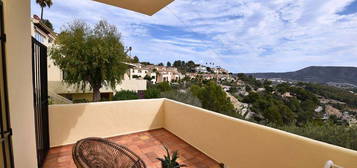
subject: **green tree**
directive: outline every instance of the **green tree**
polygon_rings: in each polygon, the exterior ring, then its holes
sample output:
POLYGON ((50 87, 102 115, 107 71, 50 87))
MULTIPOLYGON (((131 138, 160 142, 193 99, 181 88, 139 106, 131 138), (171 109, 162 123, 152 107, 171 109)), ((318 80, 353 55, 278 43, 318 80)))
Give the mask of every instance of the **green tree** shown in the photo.
POLYGON ((82 21, 75 21, 67 26, 64 31, 59 34, 55 42, 55 47, 51 50, 50 54, 55 64, 67 74, 64 80, 67 83, 76 85, 84 90, 85 90, 88 85, 93 91, 93 101, 100 101, 100 89, 103 86, 109 86, 115 89, 115 85, 121 82, 128 68, 125 63, 127 60, 127 56, 124 51, 124 47, 121 41, 121 36, 116 27, 107 23, 108 22, 101 20, 92 28, 82 21))
POLYGON ((343 89, 335 87, 319 84, 307 83, 305 84, 301 84, 308 90, 316 94, 326 97, 326 98, 338 100, 344 102, 349 106, 353 108, 357 108, 357 95, 348 91, 348 90, 343 89))
POLYGON ((41 9, 41 21, 43 18, 43 9, 46 7, 50 8, 51 7, 53 3, 52 0, 36 0, 36 3, 40 5, 41 9))
POLYGON ((144 98, 146 99, 159 98, 160 96, 160 90, 155 88, 148 88, 144 93, 144 98))
POLYGON ((146 65, 154 65, 152 63, 148 62, 141 62, 141 64, 146 65))
POLYGON ((137 93, 133 91, 125 90, 123 90, 118 92, 113 96, 113 100, 130 100, 139 99, 139 97, 137 93))
POLYGON ((174 67, 179 68, 182 66, 183 66, 184 62, 184 61, 177 60, 175 61, 174 61, 173 65, 174 67))
POLYGON ((209 67, 207 67, 207 71, 210 73, 213 73, 212 69, 209 67))
POLYGON ((144 79, 148 81, 151 81, 153 78, 148 75, 145 75, 144 79))
POLYGON ((202 89, 200 86, 194 84, 194 85, 191 86, 190 91, 191 91, 193 95, 198 96, 200 93, 202 89))
POLYGON ((193 72, 195 67, 196 67, 196 65, 193 61, 189 61, 186 63, 185 61, 178 60, 174 61, 174 62, 172 66, 176 67, 181 73, 192 72, 193 72))
POLYGON ((198 87, 200 86, 194 85, 191 88, 191 92, 200 99, 203 108, 234 117, 238 117, 234 109, 233 105, 221 87, 214 82, 212 81, 207 84, 201 88, 198 87))
POLYGON ((186 71, 189 72, 193 72, 195 67, 196 67, 196 64, 191 60, 192 61, 188 61, 186 65, 186 71))
POLYGON ((42 22, 44 24, 53 31, 54 29, 52 23, 47 19, 43 19, 42 22))
POLYGON ((168 82, 161 82, 157 84, 156 83, 156 88, 160 90, 162 92, 170 91, 172 89, 170 83, 168 82))
POLYGON ((288 83, 280 83, 282 84, 278 84, 276 87, 277 91, 281 93, 282 94, 286 93, 287 92, 288 92, 290 87, 288 83))
POLYGON ((159 97, 171 99, 180 102, 188 104, 199 107, 202 107, 200 100, 189 91, 185 90, 185 91, 172 90, 170 91, 162 92, 159 97))
POLYGON ((164 66, 164 64, 163 63, 159 63, 158 66, 164 66))
POLYGON ((251 92, 252 90, 252 89, 248 84, 246 87, 245 85, 245 89, 247 92, 251 92))
POLYGON ((167 67, 171 67, 172 63, 171 65, 171 62, 167 62, 167 67))
POLYGON ((260 114, 255 117, 256 121, 262 121, 265 123, 273 123, 277 125, 290 124, 294 123, 296 119, 296 114, 290 109, 288 105, 287 105, 282 101, 280 97, 274 95, 268 92, 264 93, 257 93, 251 92, 248 96, 244 97, 243 102, 248 103, 252 105, 251 110, 258 114, 260 114))
POLYGON ((253 76, 249 75, 248 76, 242 73, 239 73, 238 76, 239 79, 243 81, 247 84, 249 85, 255 89, 263 87, 263 86, 262 82, 261 82, 257 80, 253 76))
POLYGON ((136 56, 134 56, 133 61, 133 63, 139 63, 139 58, 136 56))
POLYGON ((346 127, 342 125, 338 125, 331 123, 327 122, 327 123, 318 124, 314 122, 308 122, 302 126, 290 125, 278 126, 278 129, 280 129, 296 134, 314 139, 343 147, 355 150, 357 150, 357 126, 354 126, 346 127))

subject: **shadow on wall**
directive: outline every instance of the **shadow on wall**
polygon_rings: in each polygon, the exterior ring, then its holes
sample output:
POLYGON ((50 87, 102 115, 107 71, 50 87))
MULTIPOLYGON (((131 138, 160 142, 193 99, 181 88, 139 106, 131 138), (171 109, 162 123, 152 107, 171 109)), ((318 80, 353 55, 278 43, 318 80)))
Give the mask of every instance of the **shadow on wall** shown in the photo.
POLYGON ((159 128, 163 128, 164 124, 164 112, 163 103, 164 99, 152 99, 150 100, 115 101, 110 102, 88 103, 64 105, 53 105, 49 106, 50 143, 52 147, 72 144, 81 139, 89 137, 100 137, 104 138, 111 137, 159 128))
POLYGON ((70 135, 71 130, 75 128, 76 125, 78 120, 83 114, 85 110, 85 106, 75 105, 70 104, 71 108, 64 105, 49 105, 49 119, 50 141, 50 146, 53 147, 53 144, 56 144, 60 142, 65 142, 66 140, 70 135))

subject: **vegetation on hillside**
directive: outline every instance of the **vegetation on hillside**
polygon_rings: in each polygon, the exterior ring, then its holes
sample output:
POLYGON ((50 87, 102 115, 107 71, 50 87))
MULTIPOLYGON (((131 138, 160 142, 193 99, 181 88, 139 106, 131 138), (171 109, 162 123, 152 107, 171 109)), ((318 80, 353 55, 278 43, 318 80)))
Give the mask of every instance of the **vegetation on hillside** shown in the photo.
POLYGON ((348 90, 351 91, 356 94, 357 94, 357 88, 352 88, 348 90))
POLYGON ((172 91, 161 92, 160 97, 165 98, 166 98, 180 102, 187 104, 189 104, 198 107, 202 107, 201 101, 189 91, 187 90, 170 90, 172 91))
POLYGON ((167 98, 188 104, 214 111, 220 113, 235 117, 239 117, 235 110, 232 104, 226 94, 219 85, 212 81, 205 81, 193 80, 191 81, 182 81, 178 84, 174 85, 167 82, 164 82, 150 85, 145 93, 145 98, 167 98))
POLYGON ((261 82, 252 77, 240 75, 240 79, 248 83, 252 87, 256 89, 263 87, 265 90, 261 92, 257 92, 249 91, 249 95, 244 97, 242 102, 251 104, 251 110, 255 112, 254 120, 263 124, 269 123, 273 123, 278 125, 295 124, 301 125, 305 123, 314 119, 314 111, 319 103, 317 97, 311 92, 303 88, 295 86, 291 86, 287 84, 281 84, 274 86, 268 81, 261 82), (295 96, 287 97, 281 96, 286 93, 287 93, 287 92, 295 96))
POLYGON ((156 88, 148 88, 144 93, 144 98, 147 99, 160 98, 160 90, 156 88))
POLYGON ((324 85, 318 84, 309 83, 305 83, 303 84, 302 84, 306 89, 314 93, 325 97, 331 99, 338 100, 345 103, 349 106, 355 108, 357 108, 357 95, 348 91, 348 90, 343 89, 331 86, 324 85))
POLYGON ((230 116, 235 117, 239 116, 238 115, 235 110, 233 105, 222 88, 213 81, 209 81, 209 82, 200 86, 198 85, 192 85, 190 89, 194 96, 196 96, 200 99, 203 108, 210 110, 230 116))
POLYGON ((331 115, 328 120, 322 120, 321 114, 315 111, 316 108, 321 105, 317 95, 346 102, 349 106, 353 106, 355 95, 347 91, 329 86, 318 84, 303 83, 293 84, 282 83, 274 85, 266 81, 258 81, 253 77, 240 74, 239 79, 243 80, 247 86, 252 88, 247 96, 243 96, 242 101, 250 104, 250 110, 256 114, 249 120, 257 123, 277 128, 289 132, 321 141, 340 146, 352 149, 357 150, 357 126, 350 126, 338 118, 334 115, 331 115), (264 91, 257 92, 258 88, 264 88, 264 91))
POLYGON ((139 63, 140 62, 138 57, 136 56, 134 56, 130 61, 133 63, 139 63))
POLYGON ((332 123, 329 123, 318 124, 310 122, 302 126, 290 125, 289 125, 277 127, 279 129, 299 135, 332 144, 351 149, 357 150, 357 126, 347 127, 341 125, 337 125, 332 123))

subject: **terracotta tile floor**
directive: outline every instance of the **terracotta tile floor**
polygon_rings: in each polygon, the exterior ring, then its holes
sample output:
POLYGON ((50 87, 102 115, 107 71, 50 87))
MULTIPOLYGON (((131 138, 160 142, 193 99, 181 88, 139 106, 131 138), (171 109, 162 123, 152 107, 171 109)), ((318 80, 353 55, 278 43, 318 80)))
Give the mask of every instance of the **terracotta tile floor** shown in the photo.
MULTIPOLYGON (((165 129, 158 129, 149 131, 126 135, 110 138, 108 139, 122 145, 124 145, 140 156, 146 164, 148 168, 161 168, 160 163, 156 158, 158 157, 162 157, 165 153, 163 146, 164 145, 168 147, 170 151, 178 150, 180 156, 179 163, 184 164, 191 168, 219 168, 218 163, 207 156, 165 129)), ((67 146, 52 148, 49 153, 44 164, 44 168, 76 168, 73 162, 71 153, 72 151, 72 144, 67 146)))

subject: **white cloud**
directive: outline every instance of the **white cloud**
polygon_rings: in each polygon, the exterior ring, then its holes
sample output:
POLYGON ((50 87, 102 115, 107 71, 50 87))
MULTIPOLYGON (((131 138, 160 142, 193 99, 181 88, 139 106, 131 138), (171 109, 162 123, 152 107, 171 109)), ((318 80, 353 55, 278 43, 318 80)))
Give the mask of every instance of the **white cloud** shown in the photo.
MULTIPOLYGON (((192 60, 203 63, 212 61, 235 72, 289 71, 311 65, 340 65, 357 66, 357 52, 355 38, 357 34, 357 14, 345 15, 336 15, 354 0, 234 0, 177 0, 155 15, 151 17, 88 0, 72 0, 70 4, 66 1, 54 0, 54 6, 50 9, 45 9, 45 16, 51 19, 55 24, 56 30, 63 24, 77 17, 93 24, 100 19, 105 19, 118 26, 123 35, 124 41, 127 45, 133 46, 135 54, 147 61, 160 62, 172 61, 176 59, 192 60), (172 28, 171 36, 160 36, 160 30, 156 30, 153 35, 152 29, 159 29, 160 26, 172 28), (156 25, 154 28, 147 25, 156 25)), ((39 8, 33 4, 33 13, 39 13, 39 8)))

